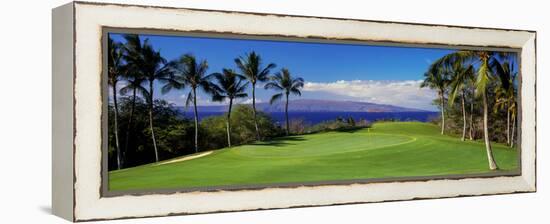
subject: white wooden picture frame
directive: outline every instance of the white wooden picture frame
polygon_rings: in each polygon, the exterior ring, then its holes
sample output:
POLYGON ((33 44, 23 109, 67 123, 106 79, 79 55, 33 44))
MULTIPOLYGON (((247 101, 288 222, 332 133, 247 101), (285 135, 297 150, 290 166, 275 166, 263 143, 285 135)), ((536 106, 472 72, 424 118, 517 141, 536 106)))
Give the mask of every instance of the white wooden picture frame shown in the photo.
POLYGON ((332 18, 219 11, 130 5, 73 2, 53 10, 53 166, 52 195, 53 213, 70 221, 81 221, 238 211, 391 201, 532 192, 536 190, 536 32, 532 31, 373 21, 332 18), (458 178, 447 178, 396 180, 339 184, 310 185, 229 190, 158 192, 135 194, 109 195, 103 191, 102 123, 103 115, 102 70, 103 66, 102 39, 104 30, 118 28, 147 30, 157 32, 206 32, 233 35, 267 36, 283 38, 308 39, 327 41, 363 41, 381 45, 450 46, 458 48, 508 48, 520 53, 520 99, 519 122, 520 173, 500 176, 477 176, 458 178))

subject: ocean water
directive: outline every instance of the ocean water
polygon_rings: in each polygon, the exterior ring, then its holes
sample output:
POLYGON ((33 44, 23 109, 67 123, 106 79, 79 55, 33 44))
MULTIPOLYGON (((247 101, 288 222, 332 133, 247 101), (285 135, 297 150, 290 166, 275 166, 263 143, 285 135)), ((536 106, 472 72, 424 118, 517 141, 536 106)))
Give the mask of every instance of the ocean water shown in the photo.
MULTIPOLYGON (((439 112, 289 112, 289 120, 297 119, 301 119, 311 124, 316 124, 325 121, 334 120, 340 117, 344 118, 353 117, 357 121, 361 119, 364 119, 368 121, 372 121, 388 119, 392 119, 402 121, 415 121, 426 122, 439 116, 439 112)), ((285 120, 285 116, 284 112, 271 112, 273 113, 268 113, 276 122, 283 123, 285 120)), ((206 117, 223 115, 223 112, 199 112, 199 121, 206 117)), ((183 112, 182 115, 189 118, 193 117, 193 112, 183 112)))

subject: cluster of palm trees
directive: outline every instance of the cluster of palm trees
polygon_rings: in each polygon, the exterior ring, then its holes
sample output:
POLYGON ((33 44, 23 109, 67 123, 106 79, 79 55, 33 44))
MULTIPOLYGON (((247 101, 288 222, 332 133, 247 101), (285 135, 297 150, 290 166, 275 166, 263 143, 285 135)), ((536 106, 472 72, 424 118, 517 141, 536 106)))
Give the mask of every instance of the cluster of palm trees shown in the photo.
POLYGON ((256 85, 267 82, 264 88, 280 92, 272 96, 270 103, 280 100, 285 96, 286 102, 285 106, 286 118, 286 133, 289 134, 288 108, 288 100, 290 94, 301 96, 300 90, 304 83, 304 79, 293 77, 288 69, 282 68, 280 72, 272 74, 272 70, 277 66, 272 63, 263 66, 261 56, 254 52, 247 53, 235 59, 234 61, 238 71, 226 67, 220 72, 208 74, 208 64, 206 60, 199 60, 191 54, 185 54, 175 60, 169 61, 162 57, 160 51, 155 50, 148 39, 142 40, 139 35, 128 34, 123 36, 125 40, 124 44, 115 41, 108 37, 108 83, 111 89, 114 108, 114 133, 115 141, 114 145, 117 155, 117 165, 119 169, 122 167, 124 154, 127 150, 129 138, 132 130, 132 122, 137 97, 142 97, 148 106, 149 130, 155 156, 155 161, 159 161, 159 157, 155 133, 153 108, 154 98, 154 86, 156 81, 162 84, 161 93, 165 94, 171 91, 180 91, 189 90, 185 102, 186 106, 193 105, 194 111, 194 150, 198 153, 199 119, 197 105, 197 92, 201 90, 212 97, 212 101, 223 102, 228 102, 228 106, 226 126, 228 147, 231 147, 231 110, 235 99, 248 97, 247 88, 251 83, 253 116, 257 140, 263 140, 256 116, 256 85), (123 95, 130 95, 132 100, 128 124, 126 131, 125 148, 121 150, 119 138, 117 92, 123 95), (124 79, 124 86, 118 90, 116 84, 124 79))
POLYGON ((489 108, 491 104, 495 113, 502 109, 506 111, 507 121, 506 128, 507 142, 512 148, 514 145, 514 135, 516 123, 517 109, 516 95, 517 91, 515 87, 517 74, 513 67, 515 55, 511 53, 484 51, 462 50, 445 55, 430 65, 427 72, 424 75, 424 80, 420 87, 428 87, 437 91, 441 110, 441 134, 445 134, 445 116, 447 106, 453 106, 456 98, 460 98, 460 103, 463 127, 461 140, 465 140, 468 124, 469 122, 469 134, 470 140, 473 140, 474 121, 473 120, 475 99, 481 98, 483 117, 483 133, 489 166, 490 170, 495 170, 499 168, 494 159, 490 140, 489 125, 489 108), (469 112, 466 111, 466 98, 470 96, 469 112), (490 101, 488 91, 493 91, 494 101, 490 101), (447 104, 445 103, 446 95, 448 100, 447 104), (469 113, 469 119, 466 118, 469 113))

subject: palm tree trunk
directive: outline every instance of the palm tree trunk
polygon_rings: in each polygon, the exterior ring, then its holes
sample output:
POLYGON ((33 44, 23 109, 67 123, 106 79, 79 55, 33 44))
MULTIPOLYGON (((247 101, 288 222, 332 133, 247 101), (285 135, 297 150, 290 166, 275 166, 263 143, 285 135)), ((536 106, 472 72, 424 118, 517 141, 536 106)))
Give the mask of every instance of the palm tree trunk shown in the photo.
POLYGON ((467 126, 466 121, 466 117, 465 100, 464 91, 462 91, 461 98, 462 109, 463 119, 463 131, 461 140, 464 141, 465 141, 466 132, 467 126))
POLYGON ((255 99, 255 82, 252 86, 252 100, 253 112, 253 116, 255 127, 256 133, 256 137, 258 141, 261 140, 261 137, 259 128, 257 120, 256 110, 255 99))
POLYGON ((193 98, 194 110, 194 114, 195 132, 195 138, 194 145, 195 151, 197 154, 198 150, 198 118, 197 103, 196 92, 196 88, 193 88, 193 98))
POLYGON ((515 134, 516 120, 516 116, 513 116, 512 114, 512 129, 511 133, 510 146, 512 149, 514 146, 514 142, 515 144, 514 139, 515 134))
POLYGON ((510 145, 510 111, 508 107, 507 109, 507 125, 506 129, 507 135, 507 144, 510 145))
POLYGON ((233 98, 230 98, 229 106, 228 110, 227 119, 227 124, 226 122, 227 128, 227 133, 228 147, 231 147, 231 134, 230 136, 231 130, 231 122, 230 120, 231 116, 232 104, 233 98))
POLYGON ((441 114, 441 134, 444 134, 445 124, 445 120, 444 103, 444 98, 443 93, 444 92, 440 91, 440 98, 441 114))
POLYGON ((158 152, 154 130, 153 119, 153 98, 154 100, 153 91, 153 82, 151 79, 149 82, 149 94, 150 92, 149 101, 149 122, 152 139, 154 148, 155 156, 155 161, 158 162, 159 160, 158 152))
POLYGON ((114 112, 114 127, 115 143, 117 154, 117 169, 121 169, 121 152, 119 143, 118 128, 118 107, 116 89, 116 81, 112 86, 113 92, 114 112))
POLYGON ((494 159, 491 145, 489 137, 488 122, 488 102, 486 93, 485 92, 482 94, 483 100, 483 116, 484 122, 483 120, 484 136, 485 141, 487 156, 490 170, 495 170, 499 169, 494 159))
POLYGON ((469 127, 469 138, 470 140, 474 140, 474 118, 473 120, 474 112, 474 97, 472 97, 472 102, 470 104, 470 110, 469 127))
POLYGON ((286 93, 286 97, 285 110, 286 126, 286 135, 288 136, 290 131, 289 130, 289 126, 288 109, 288 101, 289 93, 286 93))
POLYGON ((131 105, 129 119, 126 131, 125 142, 125 147, 122 158, 122 165, 124 166, 126 155, 128 148, 130 132, 132 125, 133 120, 134 112, 136 101, 136 97, 137 93, 136 92, 136 88, 133 88, 133 92, 132 103, 131 105))

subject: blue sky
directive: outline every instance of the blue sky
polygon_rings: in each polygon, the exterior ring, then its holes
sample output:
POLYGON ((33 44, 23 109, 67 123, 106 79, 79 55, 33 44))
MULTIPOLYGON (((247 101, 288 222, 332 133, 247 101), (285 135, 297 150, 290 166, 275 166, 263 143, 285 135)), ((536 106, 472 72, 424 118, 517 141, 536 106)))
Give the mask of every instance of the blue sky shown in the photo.
MULTIPOLYGON (((261 55, 264 65, 270 62, 277 64, 276 72, 284 67, 289 69, 294 76, 302 77, 306 82, 301 99, 324 99, 362 101, 431 110, 436 110, 435 106, 431 105, 431 101, 435 98, 435 93, 428 89, 420 89, 418 85, 429 64, 440 57, 452 51, 448 49, 413 48, 341 44, 311 43, 256 40, 248 40, 171 36, 141 35, 142 39, 148 38, 154 47, 168 60, 175 59, 186 53, 191 53, 199 59, 207 59, 209 66, 209 73, 218 72, 223 68, 229 68, 236 69, 234 62, 236 57, 251 51, 255 51, 261 55)), ((165 99, 178 105, 183 105, 188 90, 173 92, 163 95, 156 91, 155 97, 165 99)), ((260 88, 257 92, 257 102, 268 102, 270 97, 274 92, 260 88)), ((199 93, 200 105, 220 104, 211 101, 205 93, 199 93)), ((118 34, 110 34, 115 41, 124 43, 122 36, 118 34)), ((242 99, 240 103, 247 103, 251 99, 242 99)), ((155 86, 160 87, 160 83, 155 86)))

